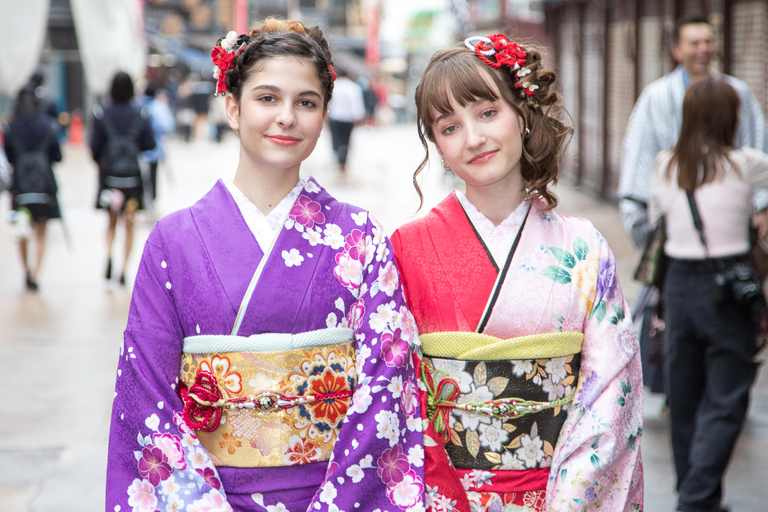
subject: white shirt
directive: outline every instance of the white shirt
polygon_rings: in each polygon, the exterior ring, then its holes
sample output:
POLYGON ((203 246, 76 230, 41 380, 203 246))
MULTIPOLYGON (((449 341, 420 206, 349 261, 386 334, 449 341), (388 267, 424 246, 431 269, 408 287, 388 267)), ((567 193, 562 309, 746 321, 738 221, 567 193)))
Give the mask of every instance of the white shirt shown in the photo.
POLYGON ((333 120, 344 122, 354 122, 361 121, 365 116, 365 111, 364 100, 362 90, 357 84, 348 78, 344 77, 336 80, 329 109, 328 117, 333 120))
POLYGON ((297 184, 277 205, 267 216, 238 188, 230 180, 222 180, 235 201, 245 221, 260 247, 265 252, 270 248, 284 224, 296 200, 305 186, 308 180, 307 176, 301 176, 297 184))
POLYGON ((490 252, 497 268, 501 268, 505 263, 520 227, 528 209, 527 201, 522 201, 512 213, 497 226, 474 206, 461 191, 455 191, 456 196, 471 222, 481 237, 483 242, 490 252))
MULTIPOLYGON (((768 155, 753 148, 745 147, 730 151, 729 157, 738 171, 725 161, 725 175, 723 179, 710 182, 697 188, 694 193, 702 221, 709 257, 723 257, 744 254, 749 251, 749 224, 751 220, 752 208, 750 200, 755 187, 768 187, 768 155)), ((671 149, 659 153, 653 181, 649 220, 655 225, 661 214, 665 215, 667 238, 665 253, 670 257, 682 259, 703 259, 707 255, 694 225, 690 208, 685 191, 677 185, 677 166, 673 170, 670 180, 666 178, 666 170, 673 153, 671 149)))

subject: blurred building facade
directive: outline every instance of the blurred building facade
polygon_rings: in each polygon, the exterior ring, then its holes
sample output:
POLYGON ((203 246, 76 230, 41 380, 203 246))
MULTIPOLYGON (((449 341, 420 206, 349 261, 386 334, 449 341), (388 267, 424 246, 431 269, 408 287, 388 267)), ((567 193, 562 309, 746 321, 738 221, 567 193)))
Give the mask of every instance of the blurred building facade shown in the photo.
POLYGON ((673 69, 675 65, 669 50, 675 20, 686 15, 704 15, 714 25, 719 53, 712 64, 717 69, 746 81, 766 112, 768 97, 768 53, 765 48, 768 41, 768 0, 613 0, 591 1, 550 0, 544 3, 546 31, 558 66, 560 86, 564 102, 574 121, 575 133, 570 145, 566 171, 578 185, 606 199, 615 199, 619 176, 622 140, 634 103, 645 86, 673 69))

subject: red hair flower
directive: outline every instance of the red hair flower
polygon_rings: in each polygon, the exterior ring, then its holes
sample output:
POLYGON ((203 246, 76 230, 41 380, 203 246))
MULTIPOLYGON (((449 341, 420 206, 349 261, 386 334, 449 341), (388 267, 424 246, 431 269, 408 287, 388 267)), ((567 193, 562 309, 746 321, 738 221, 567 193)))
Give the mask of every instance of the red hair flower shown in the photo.
POLYGON ((492 67, 499 68, 504 65, 508 66, 512 71, 516 71, 521 68, 526 64, 526 54, 518 44, 511 42, 502 34, 495 34, 488 37, 470 37, 465 40, 466 47, 475 51, 479 58, 492 67), (495 56, 495 62, 487 58, 491 56, 495 56))

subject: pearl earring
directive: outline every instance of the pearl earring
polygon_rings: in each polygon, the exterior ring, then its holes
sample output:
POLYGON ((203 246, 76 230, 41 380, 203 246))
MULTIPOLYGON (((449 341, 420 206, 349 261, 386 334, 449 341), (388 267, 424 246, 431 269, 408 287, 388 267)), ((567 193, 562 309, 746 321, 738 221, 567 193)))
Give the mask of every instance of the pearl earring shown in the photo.
POLYGON ((450 166, 446 163, 444 159, 441 159, 441 164, 444 169, 450 169, 450 166))

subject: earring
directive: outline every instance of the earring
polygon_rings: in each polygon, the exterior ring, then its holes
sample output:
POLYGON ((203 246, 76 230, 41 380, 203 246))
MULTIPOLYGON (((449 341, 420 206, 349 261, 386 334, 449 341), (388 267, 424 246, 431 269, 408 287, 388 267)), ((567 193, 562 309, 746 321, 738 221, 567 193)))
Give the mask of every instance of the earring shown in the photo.
POLYGON ((450 169, 450 166, 446 163, 444 159, 441 159, 441 164, 444 169, 450 169))
POLYGON ((531 131, 530 130, 527 126, 525 129, 525 137, 531 136, 530 135, 531 131))

